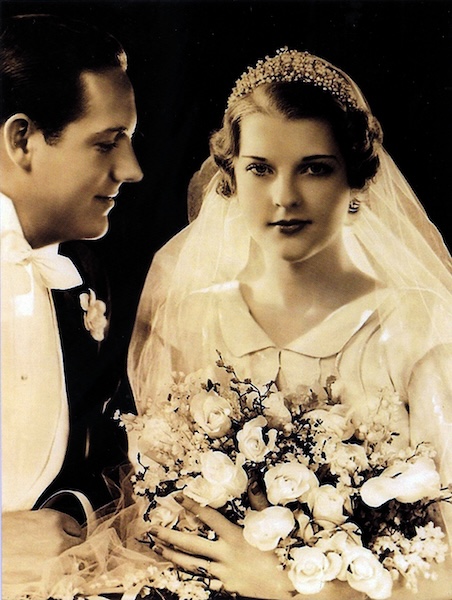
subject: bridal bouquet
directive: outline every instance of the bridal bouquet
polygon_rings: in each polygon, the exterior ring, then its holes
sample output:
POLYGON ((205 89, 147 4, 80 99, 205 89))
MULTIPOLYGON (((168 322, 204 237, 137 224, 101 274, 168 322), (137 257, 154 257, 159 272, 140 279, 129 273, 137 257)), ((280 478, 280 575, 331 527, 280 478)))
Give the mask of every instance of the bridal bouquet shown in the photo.
MULTIPOLYGON (((334 377, 329 378, 324 388, 302 386, 289 392, 278 391, 273 381, 260 388, 248 379, 241 380, 220 355, 217 365, 227 373, 227 385, 216 382, 201 372, 187 376, 177 375, 166 399, 142 416, 122 415, 136 454, 135 494, 143 503, 143 541, 152 545, 152 538, 147 532, 155 524, 212 537, 214 533, 174 499, 181 493, 203 505, 218 509, 231 520, 243 527, 243 534, 248 543, 264 551, 274 550, 298 593, 311 595, 319 592, 329 580, 340 579, 374 600, 389 598, 395 580, 402 578, 410 589, 415 592, 419 576, 434 578, 434 562, 444 561, 447 548, 441 528, 435 524, 435 505, 439 500, 450 501, 450 491, 442 488, 433 460, 434 450, 426 444, 402 450, 390 425, 401 401, 393 393, 383 390, 372 400, 365 413, 348 408, 346 386, 334 377), (260 511, 251 510, 247 492, 250 482, 258 482, 265 491, 270 506, 260 511)), ((149 586, 174 592, 181 599, 207 599, 212 591, 207 574, 188 575, 167 564, 150 575, 149 586)))

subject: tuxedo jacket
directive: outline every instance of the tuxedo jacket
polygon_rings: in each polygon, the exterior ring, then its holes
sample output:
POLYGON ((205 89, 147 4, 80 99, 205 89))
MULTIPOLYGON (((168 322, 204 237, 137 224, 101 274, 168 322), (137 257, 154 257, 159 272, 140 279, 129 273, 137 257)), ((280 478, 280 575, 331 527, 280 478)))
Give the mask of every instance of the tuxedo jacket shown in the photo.
MULTIPOLYGON (((41 506, 55 493, 67 490, 83 492, 95 510, 113 501, 118 495, 117 487, 124 472, 128 470, 126 433, 115 417, 116 412, 136 412, 126 376, 126 359, 128 339, 115 328, 114 308, 111 304, 110 290, 107 278, 97 257, 87 242, 69 242, 61 245, 60 252, 71 259, 79 271, 84 283, 79 287, 68 290, 52 291, 60 335, 69 408, 69 438, 64 463, 58 476, 37 501, 36 507, 41 506), (85 327, 79 295, 93 289, 98 299, 106 303, 108 324, 103 342, 96 341, 85 327)), ((79 503, 70 495, 56 495, 61 498, 53 503, 52 507, 70 514, 82 522, 83 518, 79 503)))

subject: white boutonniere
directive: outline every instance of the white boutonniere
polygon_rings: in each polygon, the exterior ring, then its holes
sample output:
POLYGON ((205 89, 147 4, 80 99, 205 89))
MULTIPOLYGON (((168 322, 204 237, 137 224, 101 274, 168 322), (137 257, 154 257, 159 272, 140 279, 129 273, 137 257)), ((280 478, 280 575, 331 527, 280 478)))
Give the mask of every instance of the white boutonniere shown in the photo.
POLYGON ((105 315, 106 311, 106 304, 101 300, 97 299, 96 294, 90 287, 87 293, 80 294, 80 305, 84 312, 84 324, 87 331, 89 331, 94 340, 101 342, 105 336, 105 331, 108 324, 108 321, 105 315))

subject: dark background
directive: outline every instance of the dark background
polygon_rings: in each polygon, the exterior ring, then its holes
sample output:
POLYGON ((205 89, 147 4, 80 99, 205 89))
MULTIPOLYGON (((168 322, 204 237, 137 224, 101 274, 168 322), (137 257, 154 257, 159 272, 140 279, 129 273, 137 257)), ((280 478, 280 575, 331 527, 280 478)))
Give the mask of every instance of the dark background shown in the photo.
POLYGON ((329 0, 219 1, 154 0, 110 1, 14 1, 2 0, 2 18, 15 14, 44 12, 75 16, 99 25, 113 33, 124 45, 129 56, 129 75, 135 87, 139 120, 135 146, 145 177, 141 183, 123 187, 120 201, 111 216, 111 231, 105 239, 89 243, 105 262, 112 281, 114 310, 112 324, 127 343, 144 277, 154 252, 186 223, 186 189, 191 176, 207 155, 209 133, 220 125, 226 99, 235 80, 249 64, 285 45, 319 54, 345 70, 358 82, 383 126, 386 147, 422 201, 427 211, 452 248, 452 230, 450 212, 451 128, 451 24, 452 2, 440 0, 399 0, 333 1, 329 0))

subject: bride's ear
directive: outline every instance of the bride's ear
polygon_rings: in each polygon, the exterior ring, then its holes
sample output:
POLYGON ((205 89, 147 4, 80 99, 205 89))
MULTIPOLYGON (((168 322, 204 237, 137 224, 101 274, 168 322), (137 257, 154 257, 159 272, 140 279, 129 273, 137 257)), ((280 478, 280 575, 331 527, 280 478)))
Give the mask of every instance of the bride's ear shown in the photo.
POLYGON ((31 160, 32 154, 30 140, 31 135, 36 131, 36 127, 31 119, 26 115, 22 113, 17 113, 8 118, 3 127, 2 133, 6 151, 11 161, 21 168, 28 171, 31 169, 31 160))
POLYGON ((349 225, 353 224, 353 220, 360 209, 361 205, 367 198, 366 194, 366 190, 352 189, 351 190, 349 204, 348 208, 347 223, 349 225))

